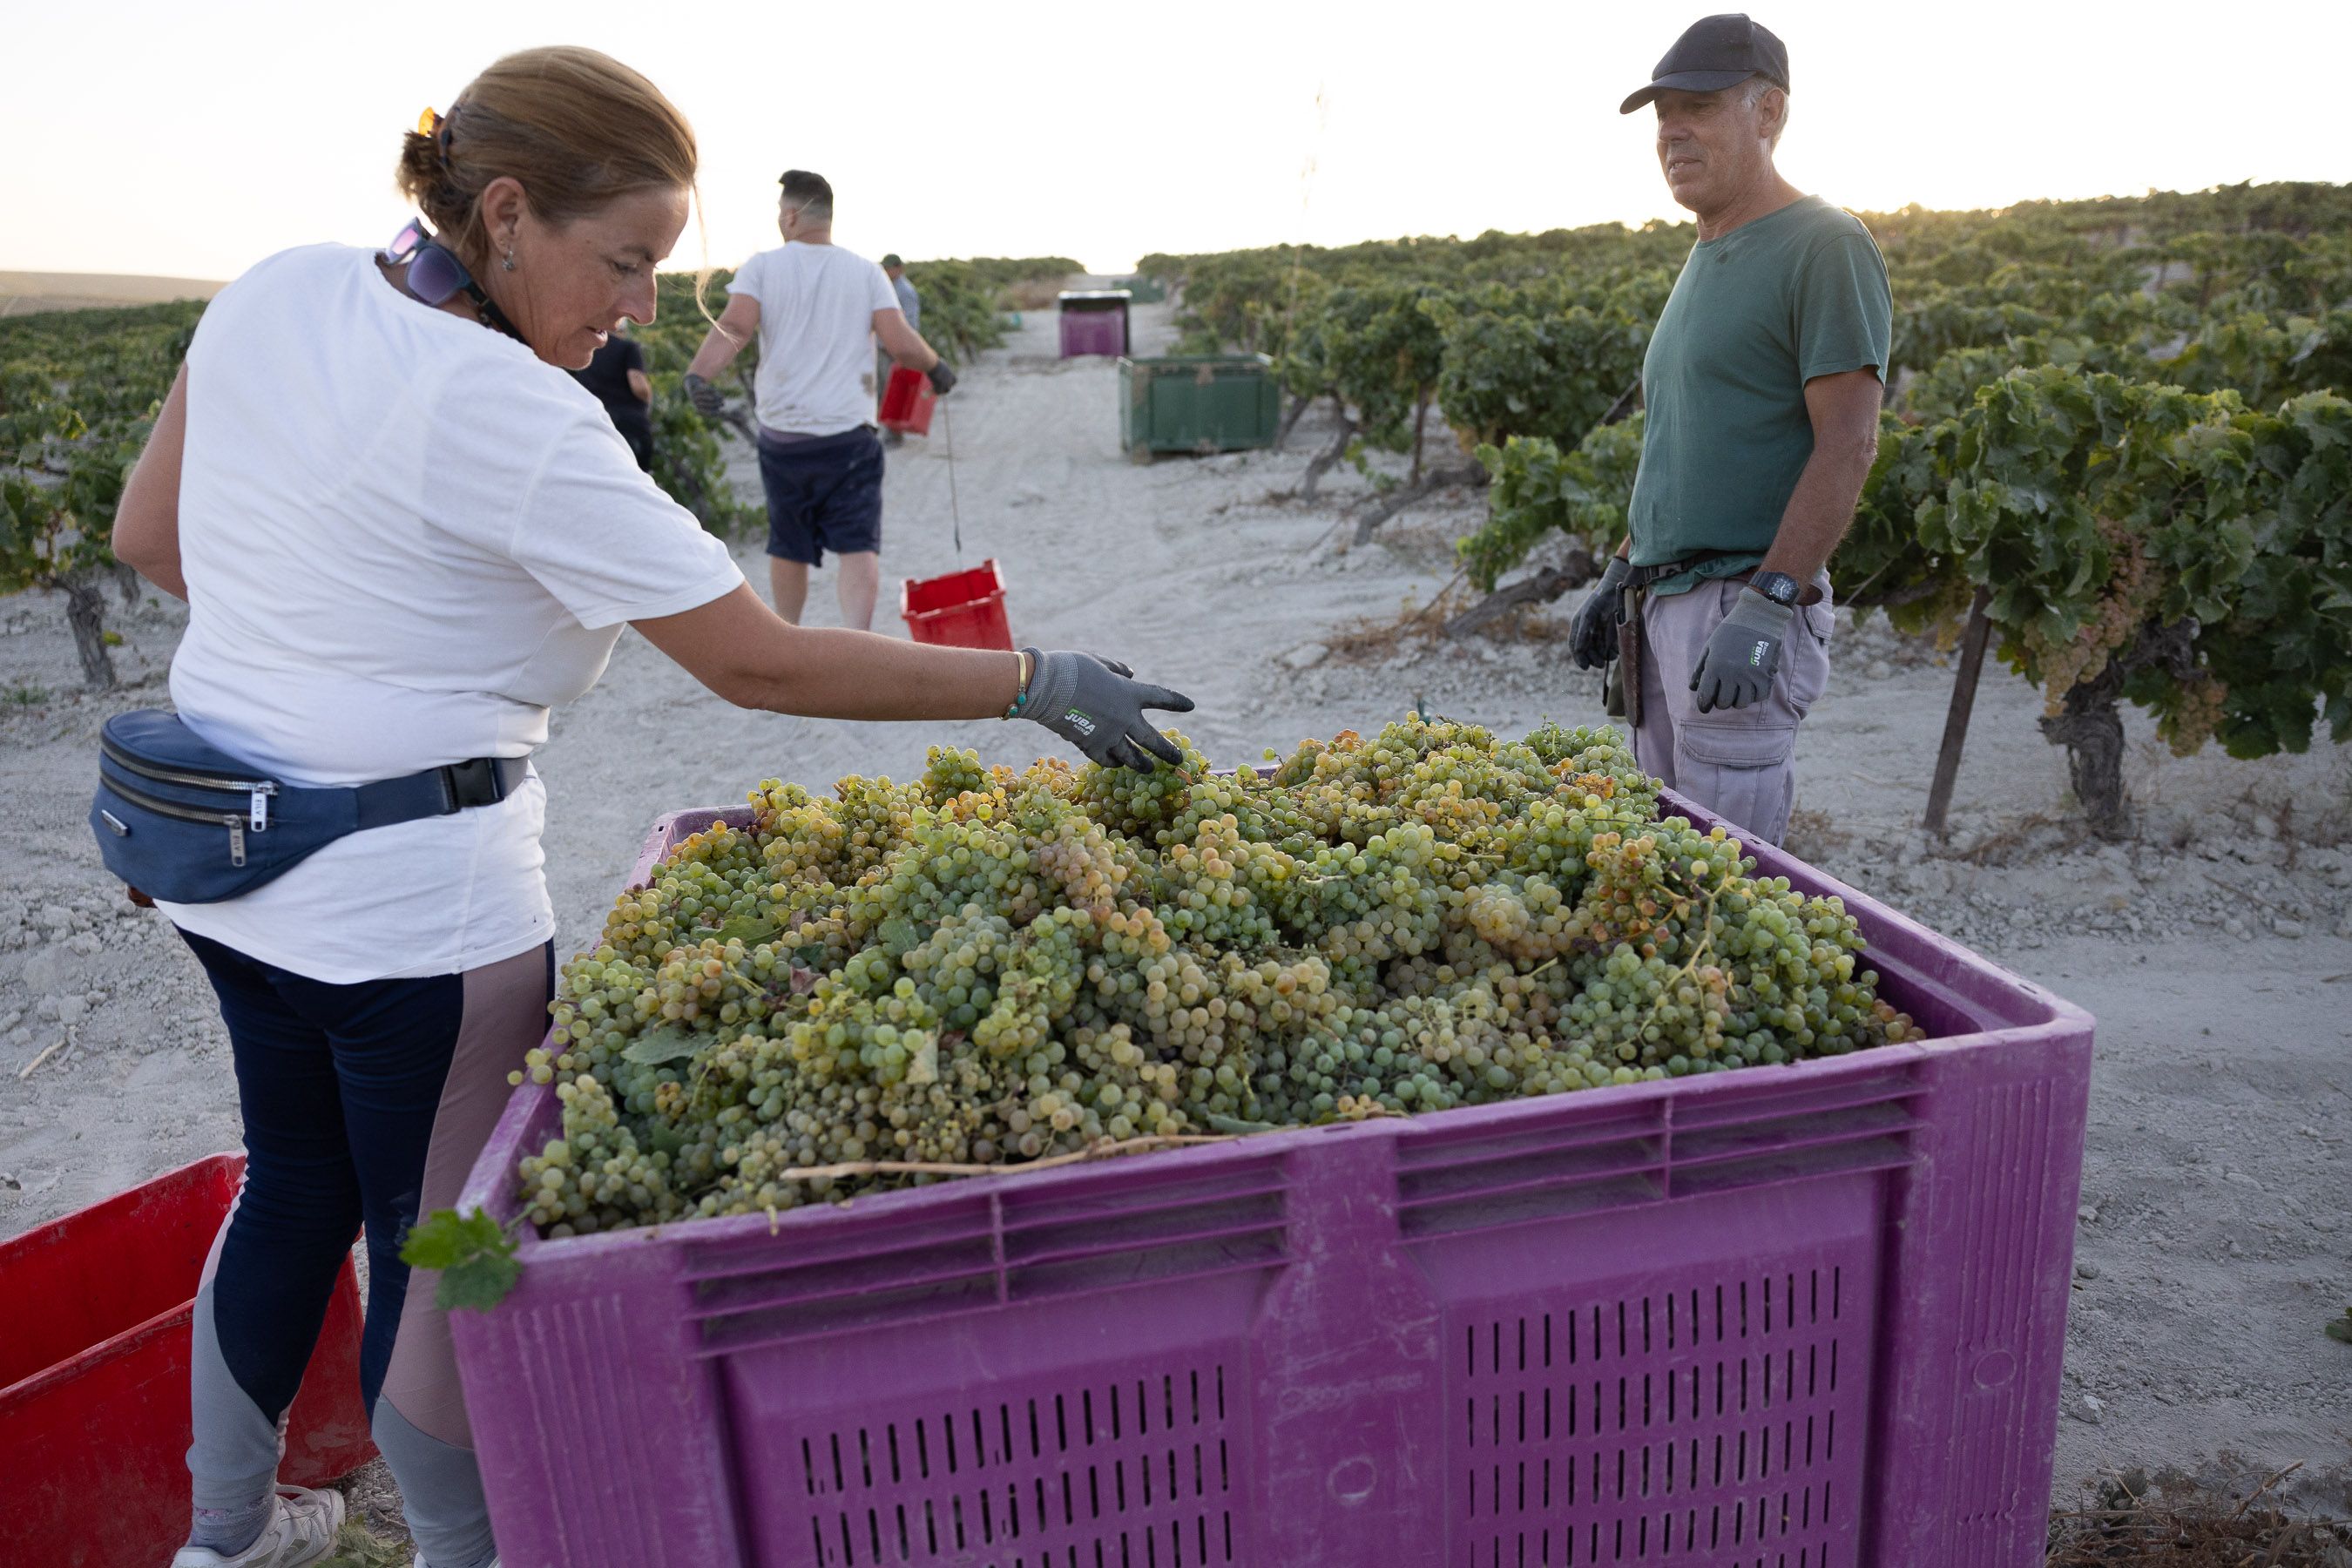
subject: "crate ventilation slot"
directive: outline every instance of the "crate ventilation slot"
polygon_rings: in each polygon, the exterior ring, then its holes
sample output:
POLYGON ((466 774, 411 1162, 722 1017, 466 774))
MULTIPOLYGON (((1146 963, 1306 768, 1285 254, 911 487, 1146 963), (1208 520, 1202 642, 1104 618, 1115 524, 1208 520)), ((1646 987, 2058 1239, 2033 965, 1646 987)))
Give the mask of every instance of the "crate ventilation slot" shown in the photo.
POLYGON ((950 1563, 976 1568, 1205 1568, 1239 1563, 1232 1508, 1236 1486, 1226 1368, 1218 1363, 1139 1375, 1052 1394, 835 1428, 803 1437, 794 1476, 808 1499, 809 1543, 819 1568, 950 1563))
POLYGON ((1690 1196, 1906 1166, 1911 1163, 1916 1082, 1906 1070, 1846 1080, 1830 1088, 1734 1096, 1680 1110, 1664 1101, 1601 1118, 1565 1104, 1556 1116, 1513 1131, 1467 1138, 1407 1137, 1401 1142, 1398 1173, 1401 1227, 1409 1237, 1466 1233, 1570 1215, 1620 1210, 1690 1196))
POLYGON ((1262 1161, 1196 1177, 1186 1173, 1106 1195, 1045 1195, 1000 1189, 898 1227, 805 1231, 784 1263, 764 1247, 717 1245, 698 1253, 689 1270, 692 1307, 703 1355, 728 1354, 756 1345, 1050 1299, 1279 1266, 1288 1260, 1284 1186, 1273 1163, 1262 1161))
POLYGON ((1868 1313, 1852 1293, 1868 1286, 1832 1262, 1667 1289, 1556 1310, 1483 1319, 1456 1325, 1453 1450, 1471 1561, 1484 1568, 1685 1562, 1828 1568, 1851 1563, 1869 1343, 1868 1313))

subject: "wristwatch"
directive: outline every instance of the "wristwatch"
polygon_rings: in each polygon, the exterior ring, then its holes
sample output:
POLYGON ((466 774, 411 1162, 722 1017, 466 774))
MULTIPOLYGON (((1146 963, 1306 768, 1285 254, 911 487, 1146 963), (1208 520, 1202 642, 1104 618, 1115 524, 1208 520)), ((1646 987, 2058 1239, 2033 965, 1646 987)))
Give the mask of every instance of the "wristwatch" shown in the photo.
POLYGON ((1773 603, 1784 608, 1793 608, 1800 599, 1801 589, 1798 582, 1789 574, 1778 572, 1758 571, 1748 579, 1748 586, 1773 603))

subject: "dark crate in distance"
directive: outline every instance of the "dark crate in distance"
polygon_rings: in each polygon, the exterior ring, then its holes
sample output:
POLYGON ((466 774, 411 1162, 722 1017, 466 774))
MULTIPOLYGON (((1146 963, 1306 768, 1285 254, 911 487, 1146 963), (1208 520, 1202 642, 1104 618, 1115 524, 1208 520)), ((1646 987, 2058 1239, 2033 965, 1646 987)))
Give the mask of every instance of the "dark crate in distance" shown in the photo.
POLYGON ((1280 395, 1268 355, 1257 353, 1120 359, 1121 447, 1140 462, 1160 452, 1211 453, 1272 446, 1278 427, 1280 395))
POLYGON ((1129 344, 1129 293, 1124 289, 1063 291, 1057 296, 1060 358, 1098 355, 1116 357, 1127 353, 1129 344))

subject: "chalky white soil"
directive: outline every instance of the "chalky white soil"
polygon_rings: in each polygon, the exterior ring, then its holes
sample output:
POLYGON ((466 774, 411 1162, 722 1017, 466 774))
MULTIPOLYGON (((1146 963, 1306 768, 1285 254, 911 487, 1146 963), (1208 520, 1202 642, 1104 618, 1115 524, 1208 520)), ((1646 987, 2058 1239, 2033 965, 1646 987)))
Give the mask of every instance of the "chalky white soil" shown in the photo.
MULTIPOLYGON (((2248 763, 2171 759, 2135 719, 2130 776, 2143 816, 2136 842, 2096 847, 2071 829, 2063 759, 2034 730, 2039 696, 1996 668, 1981 694, 1948 846, 1916 831, 1951 679, 1931 649, 1873 625, 1841 628, 1832 688, 1802 733, 1797 852, 2095 1013, 2099 1037, 2059 1450, 2057 1500, 2107 1468, 2266 1469, 2305 1460, 2309 1502, 2343 1504, 2352 1424, 2352 1351, 2320 1331, 2352 1296, 2352 867, 2347 752, 2248 763)), ((1184 729, 1220 764, 1348 727, 1370 731, 1411 705, 1517 734, 1544 719, 1599 721, 1598 686, 1545 640, 1409 643, 1360 658, 1327 651, 1339 629, 1426 599, 1454 574, 1449 543, 1476 515, 1474 497, 1408 513, 1357 549, 1341 517, 1367 486, 1343 465, 1314 505, 1286 499, 1326 430, 1310 417, 1285 451, 1132 465, 1119 452, 1111 362, 1055 360, 1051 317, 1033 314, 1025 331, 968 374, 932 435, 891 455, 885 548, 890 629, 898 579, 950 570, 949 430, 968 563, 998 558, 1023 641, 1112 653, 1199 700, 1184 729)), ((0 1236, 10 1235, 239 1139, 226 1040, 198 968, 157 915, 131 909, 100 868, 84 826, 100 722, 119 709, 157 704, 184 612, 169 601, 114 614, 125 688, 101 699, 82 697, 59 599, 0 600, 0 1236)), ((768 774, 822 788, 846 773, 909 774, 933 742, 976 747, 989 762, 1025 763, 1048 738, 1029 724, 860 725, 746 713, 727 706, 631 635, 598 689, 561 714, 539 763, 551 792, 548 863, 565 952, 589 942, 652 817, 682 805, 730 802, 768 774)), ((1138 310, 1139 348, 1169 342, 1167 307, 1138 310)), ((833 619, 830 580, 818 582, 811 618, 833 619)), ((764 587, 756 543, 740 557, 764 587)))

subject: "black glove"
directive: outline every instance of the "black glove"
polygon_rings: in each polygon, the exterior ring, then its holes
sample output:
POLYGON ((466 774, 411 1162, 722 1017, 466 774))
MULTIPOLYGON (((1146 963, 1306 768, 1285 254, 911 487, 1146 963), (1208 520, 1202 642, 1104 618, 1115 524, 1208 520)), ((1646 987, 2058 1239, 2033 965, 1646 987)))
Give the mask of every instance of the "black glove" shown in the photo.
POLYGON ((717 418, 722 410, 722 397, 718 389, 704 377, 689 372, 683 378, 682 385, 696 410, 706 418, 717 418))
POLYGON ((1181 765, 1182 753, 1141 715, 1145 707, 1186 713, 1195 707, 1191 699, 1174 691, 1134 680, 1129 667, 1089 654, 1027 649, 1034 665, 1019 716, 1038 723, 1075 745, 1096 763, 1150 773, 1155 756, 1173 765, 1181 765))
POLYGON ((958 377, 954 372, 943 359, 937 361, 927 374, 935 394, 944 397, 957 383, 958 377))
POLYGON ((1618 631, 1622 620, 1622 584, 1631 572, 1627 557, 1612 555, 1600 580, 1572 617, 1570 641, 1572 657, 1579 668, 1601 669, 1618 656, 1618 631))
POLYGON ((1727 616, 1712 632, 1692 677, 1691 689, 1697 695, 1696 707, 1702 714, 1719 709, 1737 709, 1760 702, 1769 690, 1794 609, 1776 604, 1751 587, 1743 589, 1727 616))

